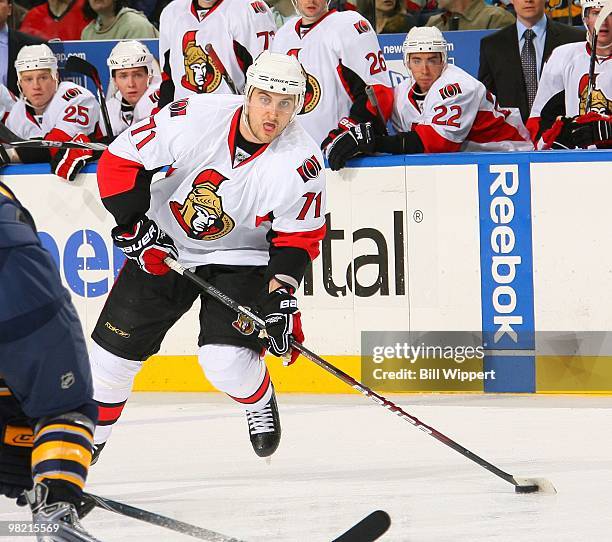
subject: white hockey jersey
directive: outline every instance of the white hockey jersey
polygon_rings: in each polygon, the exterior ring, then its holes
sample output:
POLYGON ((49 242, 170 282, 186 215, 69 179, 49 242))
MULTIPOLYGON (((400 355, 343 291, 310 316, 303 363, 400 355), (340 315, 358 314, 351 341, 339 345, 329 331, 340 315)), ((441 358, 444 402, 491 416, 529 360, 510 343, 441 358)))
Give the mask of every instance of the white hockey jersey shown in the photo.
POLYGON ((115 140, 101 158, 98 169, 98 180, 103 203, 114 215, 119 224, 127 224, 138 194, 145 204, 149 201, 139 180, 143 169, 152 170, 167 165, 171 166, 165 178, 151 184, 150 206, 146 214, 173 238, 179 253, 179 261, 187 267, 209 264, 262 265, 268 264, 270 243, 265 237, 272 228, 271 243, 277 247, 297 247, 306 250, 312 259, 318 254, 320 241, 325 233, 325 181, 321 150, 297 122, 291 123, 279 137, 253 154, 247 156, 235 145, 244 98, 230 95, 195 95, 170 104, 152 117, 127 130, 115 140))
POLYGON ((4 86, 5 85, 0 84, 0 121, 5 122, 8 115, 13 107, 17 102, 16 98, 9 89, 4 86))
POLYGON ((164 78, 171 78, 174 85, 174 100, 196 93, 232 93, 205 49, 207 44, 211 44, 225 69, 241 92, 244 86, 246 70, 257 56, 269 46, 276 30, 276 26, 271 12, 264 0, 221 0, 210 10, 196 10, 193 0, 175 0, 164 8, 160 17, 160 30, 159 49, 164 78))
MULTIPOLYGON (((577 42, 562 45, 555 48, 544 66, 537 92, 527 125, 533 138, 535 138, 540 129, 540 119, 542 111, 552 97, 565 90, 565 116, 572 117, 586 113, 586 106, 590 60, 590 48, 586 42, 577 42)), ((596 79, 592 94, 591 111, 606 115, 612 114, 612 55, 605 57, 598 57, 595 66, 596 79)))
POLYGON ((100 107, 92 93, 88 90, 71 82, 61 82, 55 94, 42 115, 34 115, 32 109, 28 107, 23 99, 18 100, 7 117, 6 126, 16 134, 24 139, 35 139, 68 140, 79 134, 92 135, 97 130, 100 112, 100 107))
POLYGON ((422 101, 416 99, 414 79, 408 78, 395 87, 392 123, 396 131, 415 131, 422 141, 426 153, 465 151, 501 151, 534 150, 528 132, 521 119, 520 112, 515 108, 500 108, 497 104, 496 98, 477 80, 463 70, 450 63, 431 87, 422 101))
POLYGON ((376 34, 366 19, 356 11, 337 12, 334 8, 316 22, 306 33, 302 34, 300 17, 292 18, 278 30, 272 45, 271 51, 294 55, 300 60, 307 75, 307 88, 304 106, 298 118, 308 133, 320 144, 345 116, 356 122, 364 122, 377 119, 376 110, 368 103, 365 85, 374 86, 384 116, 388 118, 391 108, 392 95, 390 80, 376 34))
MULTIPOLYGON (((159 87, 162 79, 158 77, 154 77, 149 86, 143 95, 135 105, 131 106, 123 101, 121 94, 118 90, 106 100, 111 126, 113 130, 113 135, 117 136, 130 126, 151 115, 154 109, 157 107, 159 99, 159 87)), ((103 122, 101 122, 101 129, 103 134, 106 135, 106 128, 103 122)))

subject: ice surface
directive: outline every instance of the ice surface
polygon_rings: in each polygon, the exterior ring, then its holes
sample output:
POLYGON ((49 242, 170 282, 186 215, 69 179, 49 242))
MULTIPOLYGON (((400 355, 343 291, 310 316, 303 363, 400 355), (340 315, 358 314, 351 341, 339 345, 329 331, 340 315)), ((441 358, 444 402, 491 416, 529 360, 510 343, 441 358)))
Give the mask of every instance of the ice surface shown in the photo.
MULTIPOLYGON (((91 470, 89 491, 251 542, 327 542, 378 507, 389 512, 394 524, 381 540, 401 542, 612 541, 612 397, 436 395, 406 395, 388 396, 417 417, 513 475, 546 477, 557 487, 558 495, 515 495, 513 487, 362 396, 279 395, 279 406, 283 428, 282 442, 270 465, 252 453, 244 414, 226 397, 214 394, 134 394, 99 461, 91 470)), ((84 521, 84 525, 103 541, 189 541, 189 537, 96 509, 84 521)), ((6 499, 0 500, 0 520, 28 519, 27 513, 6 499)))

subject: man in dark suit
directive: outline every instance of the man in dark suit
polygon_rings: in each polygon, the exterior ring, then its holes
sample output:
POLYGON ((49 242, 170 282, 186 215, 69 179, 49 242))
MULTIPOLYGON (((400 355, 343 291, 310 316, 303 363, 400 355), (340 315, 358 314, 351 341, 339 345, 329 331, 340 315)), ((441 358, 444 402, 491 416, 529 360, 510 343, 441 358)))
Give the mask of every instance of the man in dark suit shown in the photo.
POLYGON ((516 23, 503 28, 481 40, 479 73, 478 78, 497 98, 500 105, 504 107, 518 107, 524 122, 528 118, 535 94, 543 65, 555 47, 567 43, 585 40, 585 30, 572 27, 548 19, 544 12, 545 0, 513 0, 517 18, 516 23))
POLYGON ((17 85, 17 77, 14 65, 15 60, 20 49, 25 45, 30 45, 44 43, 40 39, 9 28, 7 21, 12 11, 12 0, 0 0, 0 82, 4 85, 16 95, 20 95, 17 85))

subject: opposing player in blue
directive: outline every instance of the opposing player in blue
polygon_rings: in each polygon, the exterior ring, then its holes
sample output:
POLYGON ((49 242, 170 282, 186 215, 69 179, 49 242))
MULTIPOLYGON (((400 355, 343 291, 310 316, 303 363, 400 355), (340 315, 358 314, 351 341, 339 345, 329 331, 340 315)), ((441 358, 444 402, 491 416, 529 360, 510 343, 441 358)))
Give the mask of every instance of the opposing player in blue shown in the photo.
POLYGON ((50 531, 38 534, 38 540, 53 542, 97 542, 83 528, 78 520, 94 507, 83 491, 91 459, 94 426, 97 420, 97 408, 92 399, 92 381, 86 346, 81 326, 67 290, 62 286, 57 268, 50 254, 41 246, 32 217, 5 185, 0 183, 0 493, 23 504, 27 501, 31 505, 34 525, 46 525, 50 531))

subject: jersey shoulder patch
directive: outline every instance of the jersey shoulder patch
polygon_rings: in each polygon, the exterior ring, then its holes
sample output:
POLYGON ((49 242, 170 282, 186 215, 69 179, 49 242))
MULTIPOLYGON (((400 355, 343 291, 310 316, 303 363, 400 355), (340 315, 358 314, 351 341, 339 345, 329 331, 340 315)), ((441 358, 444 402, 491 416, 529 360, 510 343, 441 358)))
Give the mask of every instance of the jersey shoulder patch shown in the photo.
POLYGON ((83 94, 82 90, 76 87, 70 87, 63 93, 62 98, 66 101, 70 101, 80 95, 83 94))

